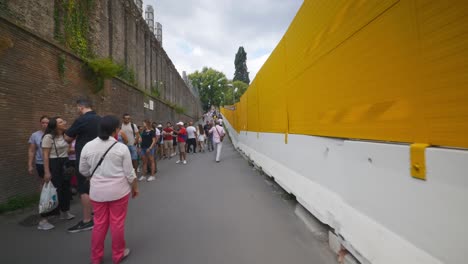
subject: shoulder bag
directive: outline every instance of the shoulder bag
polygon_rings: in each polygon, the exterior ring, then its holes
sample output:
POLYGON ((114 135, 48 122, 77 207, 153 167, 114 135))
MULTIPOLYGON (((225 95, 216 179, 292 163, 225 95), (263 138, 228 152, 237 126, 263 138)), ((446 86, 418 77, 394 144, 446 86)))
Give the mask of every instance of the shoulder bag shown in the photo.
POLYGON ((217 126, 215 124, 215 128, 217 132, 220 137, 220 140, 222 143, 225 135, 221 135, 218 129, 217 130, 217 126))

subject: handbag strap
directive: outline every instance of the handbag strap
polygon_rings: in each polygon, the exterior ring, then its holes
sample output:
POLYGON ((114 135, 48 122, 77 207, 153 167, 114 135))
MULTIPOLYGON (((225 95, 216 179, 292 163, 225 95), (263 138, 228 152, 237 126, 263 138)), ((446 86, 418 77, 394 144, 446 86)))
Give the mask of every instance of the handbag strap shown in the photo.
POLYGON ((90 177, 92 177, 97 169, 102 163, 104 158, 112 147, 119 142, 117 142, 117 141, 115 142, 108 148, 99 161, 97 165, 94 169, 90 177))
POLYGON ((222 137, 218 129, 217 130, 217 125, 215 125, 215 128, 220 138, 222 137))
POLYGON ((57 152, 56 142, 55 138, 53 138, 54 146, 57 158, 59 158, 58 151, 57 152))

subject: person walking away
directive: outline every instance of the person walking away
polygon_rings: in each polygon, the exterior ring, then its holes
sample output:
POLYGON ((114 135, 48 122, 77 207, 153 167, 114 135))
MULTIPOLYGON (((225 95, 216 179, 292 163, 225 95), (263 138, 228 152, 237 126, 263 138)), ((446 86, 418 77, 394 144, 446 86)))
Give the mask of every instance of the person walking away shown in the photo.
POLYGON ((126 246, 124 230, 130 192, 133 198, 137 197, 139 193, 135 171, 133 167, 130 151, 127 145, 116 142, 114 136, 119 133, 120 128, 119 119, 115 116, 104 116, 100 122, 100 128, 99 137, 86 144, 82 151, 79 168, 80 172, 83 176, 87 177, 90 182, 90 197, 94 210, 94 228, 92 232, 91 247, 91 260, 93 264, 101 263, 104 253, 104 242, 110 225, 112 239, 112 258, 114 263, 119 263, 130 254, 130 250, 126 246))
POLYGON ((211 151, 210 147, 209 142, 211 135, 210 137, 209 130, 211 129, 210 122, 209 123, 208 119, 203 127, 205 134, 205 144, 208 148, 208 151, 211 151))
POLYGON ((163 158, 168 158, 170 159, 173 155, 173 130, 172 125, 169 121, 168 123, 167 121, 166 128, 163 129, 164 145, 165 157, 163 158))
MULTIPOLYGON (((75 216, 69 213, 71 196, 70 180, 65 178, 65 167, 68 160, 68 153, 69 145, 65 140, 63 136, 64 132, 66 129, 66 121, 59 117, 50 118, 47 128, 44 133, 42 140, 42 147, 44 166, 44 181, 47 182, 52 181, 52 183, 56 189, 58 198, 59 205, 55 210, 60 212, 60 219, 69 220, 73 219, 75 216)), ((38 229, 41 230, 46 230, 51 229, 51 224, 44 219, 39 222, 38 229)))
MULTIPOLYGON (((101 117, 97 115, 95 111, 93 111, 91 101, 84 99, 79 99, 76 103, 78 112, 80 116, 76 119, 70 128, 65 132, 64 136, 65 140, 69 143, 76 139, 75 149, 76 155, 76 166, 77 168, 80 162, 81 152, 86 143, 94 139, 98 136, 99 124, 101 117)), ((83 212, 83 219, 75 225, 68 229, 68 232, 74 233, 92 229, 94 224, 92 218, 92 206, 89 197, 89 181, 84 176, 80 174, 78 169, 76 174, 78 183, 78 191, 80 195, 83 212)))
POLYGON ((179 130, 176 132, 175 132, 177 135, 177 139, 179 150, 179 160, 176 162, 177 164, 181 162, 184 164, 187 164, 186 157, 186 146, 187 134, 186 130, 184 126, 184 123, 180 121, 177 124, 179 130))
POLYGON ((207 133, 208 137, 207 143, 208 145, 208 149, 210 152, 214 151, 213 134, 214 133, 210 133, 210 131, 213 127, 213 121, 211 121, 209 125, 209 129, 207 133))
POLYGON ((145 174, 147 174, 149 164, 151 170, 150 175, 147 179, 147 181, 151 181, 155 180, 155 173, 154 152, 154 148, 156 144, 155 132, 152 128, 150 121, 146 120, 143 122, 144 128, 141 137, 141 149, 140 154, 143 162, 142 169, 142 174, 139 179, 140 182, 146 179, 145 174))
POLYGON ((205 132, 203 127, 200 123, 198 126, 199 135, 198 136, 198 143, 200 150, 200 152, 205 152, 205 141, 206 137, 205 136, 205 132))
POLYGON ((214 135, 213 136, 213 142, 216 148, 216 155, 215 160, 218 164, 220 162, 220 158, 222 147, 222 142, 225 135, 225 132, 223 127, 219 125, 219 120, 218 120, 216 125, 210 129, 210 134, 214 135))
POLYGON ((132 121, 131 116, 127 113, 126 112, 123 116, 123 120, 121 130, 122 131, 127 135, 128 140, 127 145, 129 149, 131 155, 133 168, 137 171, 138 165, 138 156, 137 143, 139 142, 140 134, 138 128, 132 121))
MULTIPOLYGON (((28 171, 31 176, 34 175, 35 171, 42 180, 44 176, 44 169, 41 143, 42 145, 42 138, 47 127, 50 119, 46 116, 42 116, 40 119, 40 123, 41 129, 33 133, 30 137, 28 143, 29 143, 28 154, 28 171)), ((43 182, 41 179, 41 187, 43 182)))
POLYGON ((188 127, 186 129, 188 138, 187 143, 187 147, 188 151, 186 152, 190 153, 192 148, 191 148, 193 145, 193 152, 196 153, 197 143, 196 144, 197 134, 196 128, 193 126, 193 122, 189 122, 188 125, 188 127))

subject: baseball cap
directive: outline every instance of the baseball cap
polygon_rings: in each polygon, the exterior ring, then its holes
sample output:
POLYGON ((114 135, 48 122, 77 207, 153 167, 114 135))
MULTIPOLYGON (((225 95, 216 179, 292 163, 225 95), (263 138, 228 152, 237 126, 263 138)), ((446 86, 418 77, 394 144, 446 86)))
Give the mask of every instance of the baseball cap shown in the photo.
POLYGON ((179 125, 183 126, 184 124, 184 123, 180 121, 175 125, 179 125))

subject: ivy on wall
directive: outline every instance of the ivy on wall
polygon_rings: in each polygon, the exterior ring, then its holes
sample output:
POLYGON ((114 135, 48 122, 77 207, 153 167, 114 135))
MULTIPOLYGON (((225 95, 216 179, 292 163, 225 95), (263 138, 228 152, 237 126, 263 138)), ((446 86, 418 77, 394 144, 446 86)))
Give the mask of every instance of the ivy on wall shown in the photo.
POLYGON ((65 54, 60 54, 58 58, 58 71, 60 79, 63 81, 65 80, 65 75, 66 65, 65 67, 66 58, 65 54))
POLYGON ((120 66, 120 70, 117 74, 118 77, 126 81, 135 86, 137 86, 137 80, 136 82, 135 72, 124 65, 118 65, 120 66))
POLYGON ((82 58, 85 59, 94 57, 89 44, 89 19, 91 11, 94 6, 94 0, 55 0, 54 11, 54 37, 55 39, 69 48, 82 58))
POLYGON ((95 85, 95 92, 97 93, 103 90, 104 86, 104 82, 106 79, 110 79, 116 76, 121 71, 121 67, 113 62, 110 58, 105 58, 103 59, 86 59, 87 67, 93 72, 95 85))

